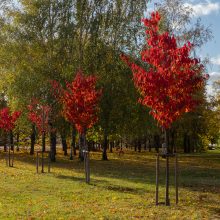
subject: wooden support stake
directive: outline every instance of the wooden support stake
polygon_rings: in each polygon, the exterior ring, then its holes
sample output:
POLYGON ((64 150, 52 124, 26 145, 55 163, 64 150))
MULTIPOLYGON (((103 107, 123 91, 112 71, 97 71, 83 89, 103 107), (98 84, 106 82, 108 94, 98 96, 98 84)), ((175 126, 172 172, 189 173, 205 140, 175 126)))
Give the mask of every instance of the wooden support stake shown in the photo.
POLYGON ((46 152, 41 151, 37 151, 36 154, 37 154, 36 161, 36 169, 38 174, 39 170, 39 166, 42 166, 41 167, 41 172, 44 173, 44 160, 47 159, 48 167, 48 173, 50 173, 51 165, 51 152, 49 151, 44 151, 46 152), (44 153, 47 153, 48 154, 46 159, 45 157, 44 159, 44 153), (42 164, 40 165, 40 155, 41 153, 42 164))
POLYGON ((41 173, 44 173, 44 157, 43 148, 42 150, 42 166, 41 173))
POLYGON ((159 198, 158 193, 159 195, 159 154, 157 154, 156 163, 156 205, 160 204, 158 202, 159 198))
POLYGON ((10 145, 8 148, 8 163, 10 168, 11 166, 11 155, 10 152, 11 154, 10 149, 10 145))
POLYGON ((178 156, 179 155, 175 154, 175 181, 176 195, 176 204, 178 204, 178 156))
POLYGON ((36 164, 36 168, 38 174, 39 172, 39 159, 38 152, 37 153, 36 164))
POLYGON ((51 156, 51 152, 49 152, 48 155, 48 173, 50 173, 50 168, 51 156))
POLYGON ((168 206, 170 205, 169 196, 169 157, 170 156, 166 155, 166 188, 165 201, 165 205, 168 206))
POLYGON ((6 151, 5 154, 6 152, 5 156, 6 166, 10 166, 8 164, 8 158, 7 145, 6 147, 6 151))
POLYGON ((13 167, 14 163, 14 147, 13 145, 12 156, 12 162, 11 167, 13 167))
POLYGON ((88 182, 86 183, 90 183, 90 170, 89 167, 90 169, 89 161, 90 163, 89 159, 90 160, 89 156, 89 152, 88 150, 87 161, 87 168, 88 178, 88 182))
POLYGON ((84 149, 83 152, 83 156, 84 162, 83 160, 84 164, 84 168, 85 176, 85 182, 86 180, 86 154, 84 149))

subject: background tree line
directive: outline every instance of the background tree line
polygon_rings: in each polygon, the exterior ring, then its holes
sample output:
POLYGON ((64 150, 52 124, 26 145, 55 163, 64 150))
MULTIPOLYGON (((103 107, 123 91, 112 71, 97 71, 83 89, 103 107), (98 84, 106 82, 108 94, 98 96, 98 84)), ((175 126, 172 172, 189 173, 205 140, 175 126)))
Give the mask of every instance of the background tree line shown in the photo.
MULTIPOLYGON (((161 132, 153 118, 148 114, 149 110, 137 103, 139 96, 133 84, 131 71, 123 63, 120 58, 121 52, 127 53, 138 62, 142 62, 139 55, 144 43, 144 30, 141 20, 148 9, 146 0, 63 0, 30 0, 7 1, 1 0, 0 35, 0 74, 1 105, 7 105, 14 109, 19 109, 24 112, 14 135, 24 132, 26 136, 31 136, 31 154, 33 154, 36 141, 37 129, 27 118, 27 106, 34 97, 51 107, 49 141, 53 157, 51 159, 55 162, 56 140, 60 136, 65 156, 67 153, 67 139, 71 139, 71 160, 76 151, 77 133, 60 113, 61 108, 52 95, 50 80, 56 80, 64 85, 66 81, 72 80, 77 70, 81 69, 87 74, 94 74, 98 76, 98 86, 104 90, 100 103, 99 120, 95 128, 91 129, 88 135, 89 145, 91 149, 100 145, 103 152, 102 159, 107 160, 107 150, 120 145, 132 147, 136 150, 156 148, 157 151, 161 144, 161 132)), ((203 101, 193 113, 188 113, 169 130, 169 144, 174 151, 183 150, 187 153, 206 149, 209 142, 217 142, 219 131, 219 126, 213 119, 217 114, 216 100, 207 100, 205 89, 198 94, 203 101)), ((209 28, 202 25, 199 19, 193 24, 191 17, 191 9, 183 6, 182 0, 164 0, 161 4, 156 6, 164 16, 160 26, 161 31, 167 30, 177 35, 180 45, 189 40, 194 44, 194 52, 191 56, 196 56, 196 50, 212 38, 209 28)))

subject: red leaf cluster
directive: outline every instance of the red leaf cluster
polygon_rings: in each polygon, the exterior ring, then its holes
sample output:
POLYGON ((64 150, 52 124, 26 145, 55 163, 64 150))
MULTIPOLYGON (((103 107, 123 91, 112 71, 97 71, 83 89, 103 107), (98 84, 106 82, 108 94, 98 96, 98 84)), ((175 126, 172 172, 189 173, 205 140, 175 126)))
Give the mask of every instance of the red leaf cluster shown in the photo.
POLYGON ((16 111, 12 113, 10 113, 10 111, 8 107, 6 107, 0 110, 0 128, 4 130, 6 132, 8 132, 14 129, 15 125, 16 122, 19 117, 20 117, 21 113, 20 111, 16 111))
POLYGON ((204 67, 198 59, 189 57, 192 46, 190 42, 189 42, 181 47, 178 47, 175 36, 170 36, 168 32, 160 34, 158 30, 160 18, 160 14, 157 12, 153 12, 150 17, 143 20, 144 24, 146 27, 147 40, 147 45, 141 53, 142 60, 151 66, 147 70, 136 64, 130 62, 128 57, 122 54, 122 59, 129 65, 132 70, 135 84, 143 97, 138 101, 152 109, 150 113, 159 123, 162 127, 167 128, 178 118, 185 112, 191 111, 198 103, 194 98, 195 93, 204 85, 205 77, 202 76, 202 72, 204 71, 204 67))
POLYGON ((66 82, 66 89, 62 89, 59 83, 54 80, 52 84, 54 90, 54 94, 57 99, 63 104, 63 112, 68 121, 76 126, 76 128, 81 134, 86 129, 91 127, 95 124, 97 120, 98 102, 101 95, 101 91, 96 89, 96 84, 97 78, 94 76, 84 76, 80 70, 72 82, 66 82))
POLYGON ((41 133, 46 132, 48 131, 49 127, 49 117, 51 110, 50 106, 46 105, 42 105, 37 99, 33 99, 30 105, 28 105, 28 109, 29 111, 28 116, 29 120, 33 122, 37 127, 38 129, 41 133))

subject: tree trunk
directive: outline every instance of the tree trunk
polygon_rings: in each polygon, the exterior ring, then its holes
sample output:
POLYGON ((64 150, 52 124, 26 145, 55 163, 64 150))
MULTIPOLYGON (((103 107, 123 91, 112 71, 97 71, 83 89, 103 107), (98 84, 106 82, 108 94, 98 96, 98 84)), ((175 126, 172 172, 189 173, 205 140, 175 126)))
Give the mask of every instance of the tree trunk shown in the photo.
POLYGON ((144 149, 146 152, 147 148, 147 138, 144 138, 144 149))
POLYGON ((89 152, 88 145, 86 139, 86 129, 84 129, 83 133, 81 135, 82 146, 81 147, 83 150, 83 157, 84 163, 85 175, 86 183, 90 183, 90 165, 89 152))
POLYGON ((75 157, 76 153, 76 130, 74 126, 72 126, 71 139, 71 143, 70 156, 70 160, 73 160, 73 154, 75 157))
POLYGON ((148 144, 149 152, 151 152, 151 146, 152 148, 151 143, 151 139, 149 137, 148 144))
POLYGON ((191 152, 194 153, 195 151, 195 142, 196 138, 195 135, 194 135, 191 140, 191 152))
POLYGON ((113 149, 114 142, 111 141, 110 144, 110 152, 111 154, 113 152, 112 148, 113 149))
POLYGON ((102 159, 103 160, 108 160, 107 155, 108 140, 108 138, 107 134, 104 134, 103 150, 102 159))
POLYGON ((46 146, 46 136, 44 131, 42 134, 42 151, 45 152, 46 146))
POLYGON ((92 141, 91 146, 91 150, 94 151, 95 151, 95 143, 96 142, 92 141))
POLYGON ((167 142, 166 140, 167 148, 167 152, 169 153, 173 152, 171 151, 170 140, 170 130, 168 129, 166 129, 165 136, 166 134, 166 138, 167 142))
POLYGON ((160 143, 160 139, 159 135, 154 135, 154 146, 157 153, 159 152, 160 143))
POLYGON ((184 153, 190 153, 190 142, 189 135, 186 133, 184 133, 183 143, 184 147, 184 153))
POLYGON ((84 156, 83 152, 85 149, 85 133, 83 132, 84 133, 80 133, 79 136, 79 159, 82 161, 84 161, 84 156))
POLYGON ((177 152, 175 144, 175 131, 171 131, 171 147, 172 153, 176 153, 177 152))
POLYGON ((10 144, 11 150, 14 150, 14 144, 13 135, 13 131, 11 130, 9 134, 10 142, 10 144))
POLYGON ((138 152, 141 152, 141 140, 139 140, 138 143, 138 152))
POLYGON ((16 150, 19 151, 20 150, 19 147, 19 136, 20 138, 19 131, 16 136, 16 144, 17 146, 16 150))
POLYGON ((51 162, 55 162, 56 160, 56 155, 55 157, 56 153, 56 132, 50 132, 50 156, 51 162))
POLYGON ((79 148, 80 146, 80 151, 79 156, 80 154, 80 158, 81 162, 83 159, 84 163, 85 175, 86 183, 89 183, 90 181, 90 160, 89 156, 88 145, 86 139, 86 127, 81 134, 80 132, 80 138, 79 142, 80 140, 79 148))
POLYGON ((31 139, 31 144, 30 155, 33 155, 34 153, 34 148, 36 140, 36 131, 35 126, 36 125, 32 124, 32 128, 31 139))
POLYGON ((188 148, 188 153, 191 153, 191 145, 190 136, 188 134, 188 142, 187 140, 188 144, 187 142, 188 148))
POLYGON ((137 151, 137 147, 138 145, 136 139, 134 142, 134 147, 135 153, 137 151))
POLYGON ((65 135, 62 134, 61 137, 62 146, 64 153, 65 156, 67 156, 67 143, 65 135))

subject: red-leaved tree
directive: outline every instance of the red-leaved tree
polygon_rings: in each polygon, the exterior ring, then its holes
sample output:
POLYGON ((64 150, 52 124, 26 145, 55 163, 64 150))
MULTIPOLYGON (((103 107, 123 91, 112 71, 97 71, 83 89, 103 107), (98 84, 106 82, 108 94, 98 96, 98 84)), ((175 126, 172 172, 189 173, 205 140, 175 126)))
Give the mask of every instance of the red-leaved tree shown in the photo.
POLYGON ((9 108, 7 107, 6 107, 0 110, 0 128, 4 130, 5 132, 9 132, 13 130, 15 126, 17 120, 20 116, 21 115, 21 111, 16 111, 12 113, 11 113, 9 108))
MULTIPOLYGON (((15 127, 17 119, 20 117, 21 113, 21 111, 16 111, 11 113, 9 108, 7 107, 6 107, 0 110, 0 128, 5 132, 6 136, 9 135, 10 137, 10 147, 14 152, 13 135, 13 130, 15 127)), ((11 164, 11 162, 10 155, 9 157, 9 166, 13 166, 13 160, 11 164)), ((10 154, 10 148, 9 150, 9 156, 10 154)), ((7 140, 9 138, 6 138, 6 142, 7 140)), ((6 147, 6 145, 4 146, 6 147)), ((6 150, 6 148, 4 149, 6 150)))
POLYGON ((55 96, 60 102, 63 106, 63 113, 68 121, 76 126, 76 128, 80 134, 85 133, 86 129, 91 127, 97 122, 98 102, 101 94, 101 90, 96 90, 96 84, 97 78, 94 76, 84 76, 80 70, 76 75, 75 79, 71 82, 66 82, 66 89, 62 88, 57 81, 53 81, 52 84, 53 88, 53 92, 55 96))
POLYGON ((49 129, 49 118, 51 110, 51 107, 47 105, 41 104, 37 99, 33 99, 30 105, 27 106, 29 111, 28 116, 29 120, 34 124, 35 124, 37 128, 42 135, 42 151, 45 151, 45 136, 49 129))
POLYGON ((34 99, 28 107, 29 112, 28 115, 29 120, 35 124, 40 133, 47 132, 49 127, 48 125, 49 119, 49 115, 51 110, 50 106, 41 104, 40 103, 38 100, 34 99))
MULTIPOLYGON (((62 88, 57 81, 53 81, 52 84, 53 88, 53 92, 55 96, 60 102, 63 106, 63 113, 67 120, 76 127, 82 139, 84 139, 86 134, 86 130, 91 127, 95 124, 97 120, 98 104, 99 99, 101 95, 101 90, 97 90, 96 87, 97 78, 94 76, 87 76, 83 75, 82 71, 78 71, 75 78, 72 82, 66 82, 66 89, 62 88)), ((85 147, 85 140, 84 143, 82 147, 85 147)))
POLYGON ((95 124, 97 120, 98 106, 98 102, 101 95, 101 90, 97 90, 96 87, 97 78, 94 76, 87 76, 83 75, 82 71, 78 71, 75 78, 72 82, 66 82, 66 86, 65 90, 56 80, 52 82, 53 93, 55 97, 59 100, 63 107, 63 113, 66 118, 71 124, 75 126, 79 133, 79 155, 80 159, 85 161, 85 170, 86 182, 89 183, 90 181, 90 174, 89 161, 88 146, 86 143, 86 133, 87 129, 91 127, 95 124), (85 154, 82 154, 84 150, 85 154))
POLYGON ((204 85, 204 78, 202 74, 204 67, 198 59, 189 57, 192 47, 191 43, 189 42, 179 47, 174 36, 170 36, 168 32, 160 33, 159 30, 159 23, 161 18, 159 12, 153 12, 150 18, 142 19, 146 28, 147 39, 146 37, 147 44, 141 54, 143 63, 144 62, 150 66, 146 69, 136 64, 131 62, 127 56, 122 55, 122 59, 129 65, 132 70, 135 85, 142 96, 139 101, 144 105, 149 107, 151 109, 150 113, 159 123, 165 129, 169 128, 173 122, 179 118, 183 113, 191 111, 198 104, 198 100, 195 99, 195 95, 204 85))
MULTIPOLYGON (((168 32, 160 33, 159 30, 159 23, 161 18, 159 12, 153 12, 150 17, 143 20, 145 27, 146 25, 147 43, 141 54, 142 61, 148 64, 148 68, 146 69, 136 64, 131 62, 127 56, 122 55, 122 59, 129 65, 132 70, 135 85, 142 96, 139 101, 144 105, 149 107, 151 109, 150 114, 155 118, 165 131, 165 149, 167 149, 166 129, 170 127, 174 121, 178 119, 183 114, 186 112, 192 111, 198 103, 198 101, 195 96, 198 91, 204 87, 205 79, 202 75, 204 67, 198 59, 189 57, 192 47, 190 41, 182 46, 178 46, 175 36, 170 36, 168 32)), ((164 150, 164 155, 166 158, 166 199, 165 204, 170 205, 169 194, 169 150, 164 150)), ((158 189, 157 191, 156 200, 156 204, 158 204, 158 189)))
POLYGON ((4 130, 5 132, 9 132, 13 130, 15 127, 16 122, 19 117, 20 117, 21 113, 21 111, 16 111, 12 113, 11 113, 9 108, 7 107, 0 110, 0 128, 4 130))
POLYGON ((64 113, 69 122, 74 123, 79 133, 85 133, 87 129, 93 126, 97 122, 98 103, 101 92, 100 90, 96 90, 96 84, 97 78, 94 76, 83 76, 82 72, 78 72, 74 80, 70 83, 66 83, 66 89, 63 94, 62 98, 64 106, 64 113))

